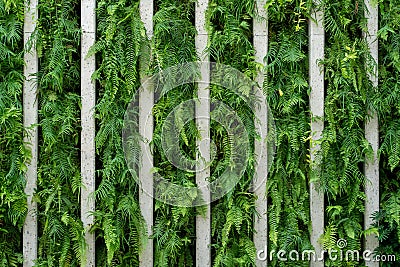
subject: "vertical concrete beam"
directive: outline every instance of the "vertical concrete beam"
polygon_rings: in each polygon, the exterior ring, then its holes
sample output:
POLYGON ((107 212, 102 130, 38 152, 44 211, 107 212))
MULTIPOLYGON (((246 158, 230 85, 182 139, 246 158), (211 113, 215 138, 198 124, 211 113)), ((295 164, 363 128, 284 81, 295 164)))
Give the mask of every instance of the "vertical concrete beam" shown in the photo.
MULTIPOLYGON (((201 135, 201 140, 197 141, 200 152, 197 159, 198 161, 203 160, 206 162, 210 162, 210 94, 209 90, 210 76, 210 64, 200 64, 201 68, 201 78, 203 82, 198 84, 198 97, 199 101, 196 107, 196 123, 201 135)), ((196 216, 196 267, 206 267, 211 266, 211 208, 210 204, 207 204, 207 210, 205 216, 196 216)), ((208 62, 209 58, 204 52, 208 42, 208 34, 206 28, 206 11, 208 7, 208 0, 200 0, 196 2, 195 15, 195 25, 197 32, 195 40, 196 49, 201 61, 208 62)), ((203 170, 198 169, 196 173, 196 182, 199 187, 203 187, 202 191, 202 195, 205 203, 210 203, 211 197, 208 187, 204 187, 204 186, 208 184, 207 179, 210 175, 210 168, 206 166, 203 170)))
MULTIPOLYGON (((142 214, 147 225, 147 229, 149 236, 152 234, 154 205, 154 200, 148 193, 153 191, 153 176, 151 170, 153 166, 153 157, 151 153, 145 153, 145 151, 151 152, 149 143, 153 137, 153 117, 147 114, 152 114, 151 110, 154 104, 154 90, 148 85, 146 85, 139 93, 139 133, 148 141, 145 143, 141 142, 141 165, 139 168, 139 175, 142 188, 139 192, 139 203, 142 214)), ((139 6, 141 19, 143 22, 149 39, 151 39, 153 35, 153 19, 154 5, 152 0, 141 0, 139 6)), ((149 238, 145 248, 139 256, 139 267, 149 267, 153 266, 153 239, 149 238)), ((143 65, 147 65, 147 62, 139 62, 143 65)), ((141 77, 142 81, 144 81, 145 77, 141 77)))
MULTIPOLYGON (((268 241, 268 227, 267 212, 266 183, 259 184, 257 181, 264 181, 268 173, 268 161, 267 154, 268 156, 267 146, 258 143, 263 142, 266 140, 255 140, 255 154, 262 156, 256 164, 261 164, 257 169, 256 167, 255 180, 257 185, 254 189, 254 193, 256 194, 257 198, 255 205, 256 210, 259 215, 254 217, 254 227, 255 231, 253 239, 257 251, 263 250, 268 255, 267 249, 268 241), (266 151, 261 151, 262 148, 266 151)), ((264 65, 264 57, 266 56, 268 49, 268 37, 267 12, 264 7, 265 1, 257 0, 256 3, 256 8, 257 12, 256 16, 253 20, 253 44, 255 51, 255 61, 264 65)), ((260 129, 265 136, 268 131, 267 118, 268 114, 263 113, 257 110, 255 115, 262 125, 260 129)), ((264 80, 264 75, 262 71, 257 74, 256 80, 259 85, 262 88, 264 80)), ((263 267, 267 266, 267 260, 263 261, 256 259, 256 267, 263 267)))
MULTIPOLYGON (((318 161, 316 158, 316 154, 320 149, 318 141, 321 137, 324 126, 324 122, 323 118, 324 114, 324 68, 318 65, 318 61, 324 58, 324 49, 325 35, 323 27, 323 11, 317 10, 312 13, 312 18, 315 20, 309 20, 309 82, 311 89, 310 98, 311 120, 311 131, 312 135, 311 142, 311 161, 312 167, 318 174, 318 161)), ((319 182, 314 182, 310 184, 310 213, 312 227, 310 240, 315 250, 317 256, 320 257, 322 249, 322 244, 320 244, 319 239, 324 231, 324 196, 323 192, 319 187, 319 182)), ((324 267, 324 262, 322 261, 310 261, 310 267, 324 267)))
MULTIPOLYGON (((30 143, 31 155, 32 157, 30 162, 27 166, 26 179, 26 185, 25 192, 27 196, 28 213, 23 228, 23 247, 24 267, 30 267, 34 265, 34 260, 37 259, 38 247, 37 243, 38 235, 37 203, 33 202, 32 198, 37 185, 38 144, 38 127, 33 127, 24 137, 24 142, 30 143)), ((38 111, 37 84, 30 75, 38 73, 38 58, 36 50, 36 44, 30 50, 24 53, 24 73, 25 79, 23 89, 23 121, 24 127, 30 127, 38 123, 38 111)), ((32 34, 35 29, 38 17, 37 0, 31 0, 25 8, 24 29, 24 46, 26 45, 32 34)))
MULTIPOLYGON (((373 213, 379 210, 379 163, 377 153, 379 146, 379 130, 378 117, 375 112, 370 111, 371 119, 365 123, 365 137, 371 145, 373 149, 373 159, 367 159, 364 167, 364 171, 367 181, 365 188, 366 197, 364 219, 364 228, 368 229, 373 222, 371 217, 373 213)), ((375 1, 366 0, 365 5, 367 9, 365 15, 368 21, 367 26, 368 32, 364 33, 364 36, 369 46, 371 55, 378 65, 378 41, 377 37, 378 25, 378 7, 377 3, 371 4, 375 1)), ((365 237, 365 249, 372 251, 379 246, 379 242, 375 234, 365 237)), ((369 76, 375 89, 378 87, 378 71, 377 66, 369 76)), ((378 267, 380 262, 368 261, 370 262, 365 262, 366 266, 371 267, 378 267)))
POLYGON ((81 25, 82 29, 81 44, 81 99, 82 103, 81 116, 81 124, 82 128, 81 135, 81 175, 82 179, 81 200, 81 218, 85 231, 85 240, 87 247, 85 257, 82 262, 81 266, 95 266, 95 235, 89 232, 90 227, 94 222, 94 218, 90 213, 95 211, 95 203, 93 195, 95 188, 95 119, 94 115, 95 111, 95 99, 96 93, 95 82, 90 78, 96 67, 95 56, 87 57, 88 52, 90 47, 94 45, 96 36, 96 15, 95 11, 96 5, 96 0, 81 0, 81 25))

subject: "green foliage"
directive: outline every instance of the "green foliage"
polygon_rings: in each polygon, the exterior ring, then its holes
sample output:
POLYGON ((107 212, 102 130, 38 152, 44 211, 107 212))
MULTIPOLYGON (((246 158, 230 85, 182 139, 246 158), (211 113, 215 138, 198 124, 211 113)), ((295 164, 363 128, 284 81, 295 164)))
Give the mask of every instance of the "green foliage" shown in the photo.
MULTIPOLYGON (((310 116, 308 98, 309 87, 308 82, 308 47, 307 24, 305 20, 309 13, 308 3, 301 1, 281 1, 267 4, 269 19, 269 43, 265 69, 266 73, 266 81, 264 85, 264 90, 268 98, 268 103, 272 111, 275 120, 277 135, 277 149, 273 164, 269 172, 267 185, 269 206, 268 210, 269 226, 269 251, 283 249, 287 251, 293 250, 300 251, 311 249, 309 238, 309 199, 308 188, 310 169, 309 162, 310 116)), ((271 262, 272 266, 308 266, 307 262, 288 261, 290 262, 278 261, 275 256, 271 262)))
MULTIPOLYGON (((267 0, 264 5, 268 12, 268 53, 265 58, 265 82, 262 86, 275 120, 277 137, 277 149, 266 187, 268 191, 269 250, 310 250, 309 181, 315 180, 320 182, 326 197, 326 226, 321 241, 325 249, 338 249, 336 242, 341 238, 347 240, 346 250, 361 250, 363 235, 378 230, 380 243, 376 253, 400 255, 400 78, 400 0, 379 0, 379 64, 374 63, 362 33, 366 30, 365 7, 362 0, 323 1, 319 7, 324 8, 325 46, 325 59, 320 62, 325 68, 325 126, 319 156, 322 171, 315 174, 310 165, 310 117, 308 73, 308 39, 307 25, 313 5, 311 0, 267 0), (363 172, 365 158, 371 155, 371 148, 364 136, 364 125, 370 119, 367 110, 377 111, 380 123, 381 210, 374 215, 376 223, 373 228, 363 232, 364 192, 366 181, 363 172), (377 66, 379 73, 379 89, 373 88, 368 75, 377 66)), ((194 0, 156 0, 153 38, 149 41, 139 16, 139 0, 98 0, 97 5, 97 41, 90 53, 96 55, 98 67, 93 76, 98 88, 96 111, 97 180, 95 222, 92 229, 96 235, 96 266, 138 266, 140 253, 147 239, 146 227, 138 203, 137 173, 129 171, 125 161, 122 145, 123 116, 129 103, 136 94, 143 77, 177 64, 199 60, 195 47, 194 0)), ((79 0, 50 0, 39 2, 38 26, 34 34, 40 61, 40 70, 36 77, 39 89, 39 112, 40 134, 38 188, 34 198, 39 203, 39 258, 35 266, 80 266, 85 254, 84 232, 80 216, 80 83, 80 49, 79 0)), ((22 266, 21 231, 27 211, 24 174, 31 153, 23 140, 25 130, 22 123, 23 47, 22 32, 25 1, 20 0, 0 0, 0 266, 22 266)), ((250 154, 247 168, 236 187, 224 197, 212 204, 212 258, 214 266, 254 266, 257 249, 252 240, 256 196, 249 191, 254 170, 254 157, 250 154)), ((252 22, 255 17, 255 4, 253 0, 211 0, 207 14, 207 29, 210 35, 207 51, 211 60, 234 67, 253 79, 261 66, 254 61, 254 48, 252 44, 252 22)), ((155 200, 155 219, 153 231, 155 266, 193 266, 195 261, 195 217, 205 211, 201 208, 174 207, 155 200)), ((179 104, 198 95, 196 85, 188 84, 170 91, 155 104, 153 111, 155 120, 154 137, 151 143, 154 154, 154 171, 176 184, 195 187, 195 174, 175 167, 163 152, 161 134, 167 115, 179 104)), ((216 156, 211 165, 211 180, 216 179, 229 164, 228 155, 232 155, 230 135, 219 123, 211 121, 211 136, 216 148, 216 156)), ((245 124, 251 144, 257 138, 254 128, 254 116, 247 105, 229 90, 213 85, 210 96, 230 106, 245 124)), ((193 120, 181 130, 179 146, 189 158, 196 158, 196 141, 200 134, 193 120)), ((275 257, 269 264, 273 266, 308 266, 308 262, 278 261, 275 257)), ((345 262, 326 260, 326 266, 362 266, 363 262, 345 262)), ((381 266, 397 266, 398 262, 385 262, 381 266)), ((134 156, 139 157, 139 149, 134 156)))
MULTIPOLYGON (((212 232, 212 248, 213 266, 254 266, 256 255, 256 249, 252 240, 253 232, 253 219, 256 215, 255 206, 255 195, 249 192, 254 171, 254 156, 250 154, 246 171, 234 189, 222 198, 212 204, 211 216, 212 232)), ((254 49, 252 43, 252 17, 254 17, 254 2, 236 0, 224 1, 214 0, 209 2, 209 8, 207 14, 210 39, 207 51, 209 52, 211 61, 231 66, 239 70, 250 78, 254 78, 257 71, 254 59, 254 49)), ((254 142, 255 134, 253 120, 254 116, 247 104, 231 91, 212 84, 210 93, 212 100, 220 101, 231 107, 243 122, 249 135, 250 145, 254 142)), ((229 168, 229 158, 239 151, 232 151, 230 145, 230 137, 225 129, 217 122, 211 120, 211 137, 218 151, 211 167, 211 180, 217 178, 225 168, 229 168)))
POLYGON ((77 82, 80 78, 80 65, 79 54, 80 34, 77 9, 80 1, 40 1, 38 7, 40 16, 36 30, 36 37, 40 68, 37 77, 39 92, 39 122, 40 126, 38 183, 38 187, 34 200, 38 202, 39 232, 39 256, 36 266, 79 266, 84 256, 85 250, 84 232, 80 217, 80 204, 79 199, 81 180, 80 175, 79 152, 80 119, 80 86, 77 82))
POLYGON ((210 42, 208 50, 212 59, 216 62, 225 64, 237 69, 249 76, 250 78, 254 77, 255 73, 254 51, 251 40, 252 34, 252 18, 254 15, 254 2, 249 0, 243 1, 238 1, 234 0, 228 1, 222 1, 217 0, 210 1, 207 16, 207 26, 210 36, 210 42))
POLYGON ((380 126, 380 170, 381 209, 374 217, 379 233, 380 246, 377 250, 377 254, 391 254, 396 255, 397 262, 385 262, 380 266, 398 266, 400 257, 399 253, 400 239, 400 223, 399 219, 400 209, 399 195, 400 191, 400 112, 400 81, 398 78, 400 75, 400 20, 397 18, 400 11, 400 1, 396 0, 379 1, 379 20, 380 22, 378 34, 379 48, 379 63, 378 67, 379 75, 379 88, 374 99, 374 105, 378 113, 380 126))
MULTIPOLYGON (((382 199, 381 210, 374 215, 375 224, 374 227, 378 229, 380 245, 375 252, 378 255, 394 255, 396 258, 396 262, 382 262, 382 266, 397 266, 400 261, 400 199, 400 195, 399 191, 395 192, 388 192, 383 194, 382 199)), ((400 178, 400 177, 397 177, 397 181, 400 178)))
POLYGON ((20 266, 22 262, 22 246, 20 236, 27 210, 26 196, 24 192, 25 181, 24 174, 26 170, 26 164, 29 159, 30 155, 29 151, 23 141, 24 130, 22 119, 22 88, 24 79, 23 72, 23 44, 22 37, 24 1, 0 1, 0 266, 20 266))
MULTIPOLYGON (((157 71, 182 63, 196 61, 195 37, 196 31, 193 24, 195 1, 191 0, 166 0, 164 1, 156 1, 157 10, 154 16, 154 36, 152 41, 153 69, 157 71)), ((173 207, 155 199, 155 220, 153 237, 155 246, 155 266, 193 266, 195 255, 195 216, 199 213, 195 208, 179 207, 173 207)), ((156 122, 152 144, 154 148, 154 162, 155 170, 164 178, 176 184, 191 187, 195 187, 194 173, 177 168, 167 159, 162 146, 161 137, 166 118, 174 108, 186 100, 194 98, 198 92, 193 84, 186 84, 172 90, 158 100, 153 109, 154 118, 156 122)), ((196 139, 198 132, 194 121, 190 121, 183 129, 180 134, 180 146, 189 158, 196 159, 196 139)), ((166 188, 163 194, 167 196, 177 192, 171 192, 166 188)), ((178 117, 176 123, 182 123, 178 117)))
MULTIPOLYGON (((379 92, 376 93, 374 104, 378 113, 380 121, 380 131, 381 139, 380 154, 383 166, 382 178, 385 189, 389 191, 394 188, 387 187, 393 185, 398 188, 396 184, 392 183, 390 178, 394 177, 398 174, 400 165, 400 122, 399 118, 400 112, 400 82, 398 78, 400 71, 400 36, 399 32, 400 28, 400 23, 398 19, 399 5, 399 1, 392 0, 390 1, 381 1, 379 5, 380 9, 380 25, 378 33, 380 49, 379 52, 379 64, 378 68, 379 74, 379 92)), ((393 182, 397 183, 395 178, 393 182)))
MULTIPOLYGON (((364 137, 364 125, 368 117, 367 112, 374 95, 372 86, 367 74, 372 71, 374 63, 369 53, 369 49, 363 37, 362 33, 365 29, 364 4, 358 2, 345 0, 335 2, 327 1, 323 3, 325 14, 326 45, 325 58, 322 63, 325 67, 326 92, 325 105, 325 127, 321 144, 322 149, 321 154, 322 169, 320 181, 323 189, 326 194, 327 203, 326 212, 327 229, 323 238, 325 241, 330 236, 335 240, 341 238, 347 241, 346 250, 361 250, 363 217, 365 196, 363 190, 366 183, 362 168, 366 157, 371 155, 372 151, 370 146, 364 137), (336 229, 332 233, 330 229, 336 229)), ((327 266, 361 266, 362 262, 344 262, 327 260, 327 266)), ((325 249, 338 249, 335 243, 329 242, 325 244, 325 249)))
POLYGON ((123 151, 121 135, 125 110, 136 92, 140 82, 138 70, 140 51, 145 42, 145 31, 139 16, 138 1, 122 0, 118 1, 106 0, 97 2, 98 40, 90 53, 96 53, 98 64, 98 68, 93 75, 98 84, 98 99, 96 107, 96 117, 98 128, 96 136, 96 149, 98 157, 97 174, 97 180, 95 222, 93 229, 96 234, 96 266, 138 266, 140 252, 147 235, 137 199, 138 187, 126 164, 123 151))

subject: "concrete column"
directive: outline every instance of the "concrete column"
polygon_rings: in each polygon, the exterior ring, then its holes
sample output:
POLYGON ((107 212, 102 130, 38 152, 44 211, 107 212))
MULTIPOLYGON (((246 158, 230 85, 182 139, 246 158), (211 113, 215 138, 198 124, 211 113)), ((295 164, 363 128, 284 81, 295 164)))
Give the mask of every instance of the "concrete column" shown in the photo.
POLYGON ((81 201, 81 218, 85 231, 85 240, 87 247, 85 257, 82 262, 81 266, 95 266, 95 235, 89 232, 90 227, 94 222, 94 217, 89 214, 95 210, 95 202, 94 198, 95 186, 95 119, 94 115, 95 111, 95 99, 96 93, 95 82, 91 80, 91 76, 96 68, 95 56, 86 57, 90 47, 94 45, 96 36, 96 15, 95 11, 96 5, 96 0, 81 0, 81 25, 82 29, 81 44, 81 99, 82 103, 81 118, 81 124, 82 128, 81 135, 81 174, 82 178, 81 201))
MULTIPOLYGON (((196 106, 196 122, 201 134, 201 140, 198 140, 201 155, 198 156, 198 161, 203 160, 206 162, 210 162, 210 94, 209 90, 210 74, 210 64, 201 64, 201 76, 203 83, 198 83, 198 94, 199 102, 196 106)), ((211 206, 208 204, 205 216, 196 216, 196 267, 204 267, 211 266, 211 206)), ((208 0, 200 0, 196 2, 195 15, 195 24, 197 32, 198 33, 195 40, 196 49, 201 61, 209 62, 209 58, 204 52, 206 48, 208 40, 208 34, 206 28, 206 16, 205 16, 208 5, 208 0)), ((200 187, 208 184, 207 178, 210 176, 210 168, 207 167, 202 170, 198 170, 196 173, 196 184, 200 187)), ((203 187, 202 192, 203 198, 205 202, 210 203, 211 196, 208 187, 203 187)))
MULTIPOLYGON (((311 120, 311 132, 312 136, 311 141, 311 162, 313 170, 318 175, 319 165, 316 156, 317 152, 320 150, 320 146, 318 142, 321 138, 324 125, 324 68, 318 65, 318 61, 324 58, 324 49, 325 35, 323 27, 323 11, 313 11, 312 16, 315 21, 310 20, 309 25, 309 82, 311 89, 310 98, 311 120)), ((318 241, 321 236, 324 232, 324 195, 322 189, 319 188, 320 184, 319 182, 314 182, 310 184, 310 213, 312 227, 310 240, 315 250, 317 257, 320 257, 323 247, 318 241)), ((312 261, 310 263, 310 267, 324 267, 324 261, 312 261)))
MULTIPOLYGON (((373 149, 373 159, 367 159, 364 168, 364 172, 367 180, 365 190, 366 197, 364 219, 364 228, 368 229, 374 221, 370 218, 374 212, 379 211, 379 203, 380 199, 379 194, 379 163, 377 153, 379 146, 379 130, 378 117, 375 112, 369 112, 372 117, 365 125, 365 137, 371 145, 373 149)), ((367 10, 365 15, 368 21, 367 26, 368 32, 364 33, 367 42, 370 49, 370 52, 376 63, 378 63, 378 42, 377 38, 378 24, 378 7, 377 3, 373 4, 375 1, 367 0, 365 2, 367 10)), ((380 245, 376 235, 370 235, 365 238, 365 249, 372 251, 380 245)), ((378 72, 377 66, 369 76, 375 89, 378 87, 378 72)), ((365 262, 366 266, 371 267, 378 267, 380 262, 368 261, 370 262, 365 262)))
MULTIPOLYGON (((141 164, 139 168, 139 177, 142 188, 139 192, 139 202, 141 211, 147 226, 148 235, 152 234, 154 206, 154 199, 145 192, 153 192, 153 176, 151 170, 153 166, 153 157, 151 153, 146 153, 143 151, 150 151, 149 143, 153 137, 153 117, 147 114, 151 114, 151 110, 154 104, 154 90, 147 84, 139 93, 139 103, 140 107, 139 112, 139 131, 141 136, 145 138, 146 143, 141 142, 141 164)), ((145 27, 149 39, 151 39, 153 35, 153 19, 154 5, 152 0, 140 0, 140 15, 145 27)), ((154 262, 153 251, 153 239, 149 238, 146 246, 139 256, 139 267, 152 267, 154 262)), ((140 62, 141 65, 146 65, 146 62, 140 62)), ((144 81, 146 77, 141 77, 142 81, 144 81)))
MULTIPOLYGON (((254 192, 256 194, 257 198, 255 205, 256 210, 259 215, 254 217, 254 226, 255 232, 253 238, 254 243, 257 251, 262 250, 266 250, 268 243, 268 231, 267 208, 268 203, 266 196, 266 183, 260 184, 256 182, 257 186, 254 192)), ((266 1, 256 0, 257 14, 253 21, 253 43, 255 51, 255 61, 264 65, 264 57, 266 56, 268 49, 268 33, 267 12, 264 6, 266 1)), ((262 168, 256 168, 255 181, 261 180, 259 181, 264 181, 268 173, 268 155, 267 146, 260 145, 260 142, 265 142, 265 140, 255 140, 255 155, 261 155, 260 161, 255 164, 260 163, 262 168)), ((268 126, 266 123, 268 118, 268 114, 263 113, 257 110, 256 117, 261 123, 261 130, 265 136, 268 131, 268 126)), ((257 83, 262 87, 264 80, 264 72, 259 72, 256 78, 257 83)), ((256 259, 256 267, 264 267, 268 265, 267 260, 263 261, 256 259)), ((264 252, 268 255, 267 251, 264 252)))
MULTIPOLYGON (((35 127, 28 131, 24 138, 24 142, 30 143, 30 147, 32 155, 31 161, 27 165, 25 194, 27 194, 28 213, 23 228, 23 247, 24 267, 29 267, 33 266, 38 254, 38 228, 37 207, 37 203, 33 202, 33 193, 37 186, 38 145, 38 128, 35 127)), ((35 44, 30 51, 26 51, 24 55, 24 73, 25 79, 23 89, 23 121, 24 127, 30 127, 38 122, 38 110, 37 85, 32 76, 38 72, 38 57, 35 44)), ((38 17, 37 0, 31 0, 25 8, 24 29, 24 46, 26 45, 32 34, 35 29, 38 17)))

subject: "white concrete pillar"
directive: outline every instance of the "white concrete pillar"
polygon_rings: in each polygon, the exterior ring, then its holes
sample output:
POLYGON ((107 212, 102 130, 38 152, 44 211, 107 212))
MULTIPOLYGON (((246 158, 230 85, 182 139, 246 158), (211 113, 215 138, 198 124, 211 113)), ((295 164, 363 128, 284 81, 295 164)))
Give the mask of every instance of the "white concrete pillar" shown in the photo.
MULTIPOLYGON (((151 170, 153 166, 153 157, 151 153, 144 153, 144 151, 150 151, 149 143, 153 137, 153 117, 147 115, 152 114, 151 110, 154 104, 154 92, 150 85, 147 84, 139 93, 139 134, 146 139, 146 143, 141 142, 141 164, 139 168, 139 177, 142 189, 139 192, 139 203, 142 214, 147 225, 147 229, 149 236, 152 234, 154 206, 154 199, 147 192, 153 192, 153 176, 151 170)), ((151 39, 153 35, 153 19, 154 5, 152 0, 140 0, 140 15, 145 27, 149 39, 151 39)), ((139 256, 139 267, 152 267, 154 262, 153 251, 153 239, 148 238, 146 246, 139 256)), ((140 62, 141 65, 147 65, 147 62, 140 62)), ((142 81, 144 81, 146 77, 141 77, 142 81)))
MULTIPOLYGON (((313 11, 312 16, 315 21, 309 20, 309 82, 311 89, 310 98, 311 120, 311 132, 312 136, 311 141, 311 159, 313 171, 318 172, 319 168, 316 153, 320 150, 320 146, 318 142, 321 138, 324 125, 324 68, 318 65, 318 61, 324 58, 324 49, 325 35, 323 27, 323 11, 313 11)), ((314 182, 310 184, 310 213, 312 230, 310 240, 315 250, 317 257, 320 257, 323 248, 321 243, 317 242, 324 232, 324 195, 322 189, 319 188, 319 182, 314 182)), ((309 262, 311 267, 324 267, 324 261, 313 261, 309 262)))
POLYGON ((94 217, 89 214, 95 210, 95 202, 94 198, 95 186, 95 119, 94 115, 95 111, 95 99, 96 93, 95 82, 90 78, 96 68, 95 56, 93 55, 87 58, 89 48, 94 45, 96 36, 96 11, 95 13, 96 4, 96 0, 81 0, 81 25, 82 29, 81 44, 81 99, 82 103, 81 116, 81 124, 82 128, 81 135, 81 175, 82 179, 81 200, 81 218, 85 231, 85 241, 87 246, 85 258, 82 261, 82 266, 95 266, 95 235, 89 232, 90 227, 94 222, 94 217))
MULTIPOLYGON (((255 232, 253 238, 254 243, 257 251, 266 249, 268 244, 268 228, 267 211, 266 184, 263 182, 263 184, 258 184, 254 192, 256 194, 257 198, 255 205, 256 210, 259 215, 254 217, 254 226, 255 232)), ((256 0, 256 6, 257 14, 253 21, 253 43, 255 51, 255 61, 264 65, 264 57, 266 56, 268 49, 268 33, 267 12, 264 6, 266 1, 256 0)), ((256 168, 255 181, 265 181, 268 173, 268 155, 267 146, 258 143, 263 142, 266 140, 255 140, 255 155, 262 155, 258 163, 261 164, 261 168, 256 168)), ((268 114, 266 114, 257 110, 256 114, 256 118, 260 120, 261 126, 260 130, 266 135, 268 131, 268 124, 266 123, 268 119, 268 114)), ((259 72, 256 80, 259 85, 262 88, 264 80, 264 72, 259 72)), ((256 267, 264 267, 268 265, 267 260, 263 261, 256 259, 256 267)), ((267 251, 263 252, 268 255, 267 251)))
MULTIPOLYGON (((199 101, 197 106, 196 104, 196 122, 202 138, 197 142, 199 146, 202 159, 206 162, 210 162, 210 94, 209 90, 210 74, 210 64, 201 64, 201 78, 204 83, 198 83, 198 95, 199 101)), ((207 204, 207 208, 205 216, 196 216, 196 267, 206 267, 211 266, 211 208, 210 204, 207 204)), ((208 5, 208 0, 198 0, 195 9, 195 23, 197 34, 195 41, 196 49, 201 61, 209 62, 209 58, 204 52, 206 48, 208 40, 208 34, 206 28, 206 16, 205 16, 208 5)), ((200 187, 208 184, 207 178, 210 176, 210 168, 208 167, 200 171, 196 172, 196 184, 200 187)), ((205 203, 209 203, 211 198, 210 192, 208 187, 203 187, 201 191, 205 203)), ((200 159, 198 156, 198 162, 200 159)))
MULTIPOLYGON (((364 167, 364 171, 367 181, 365 187, 366 200, 365 204, 364 223, 365 230, 369 228, 373 222, 371 217, 374 212, 379 211, 379 203, 380 199, 379 194, 379 163, 377 153, 379 146, 379 132, 378 117, 375 112, 370 112, 372 117, 365 125, 365 137, 371 145, 373 149, 373 159, 367 159, 364 167)), ((377 37, 378 25, 378 4, 371 0, 366 0, 365 3, 367 9, 365 15, 368 21, 367 26, 368 32, 364 33, 367 42, 370 49, 370 52, 376 63, 378 63, 378 41, 377 37)), ((376 235, 370 235, 365 238, 365 249, 372 251, 380 245, 376 235)), ((378 87, 378 72, 377 66, 369 76, 375 89, 378 87)), ((371 267, 378 267, 380 262, 368 261, 370 262, 365 262, 366 266, 371 267)))
MULTIPOLYGON (((30 147, 32 155, 31 161, 27 165, 25 194, 27 194, 28 213, 23 228, 23 247, 24 267, 29 267, 33 266, 38 254, 38 228, 37 207, 37 203, 32 201, 33 194, 37 184, 38 145, 38 127, 33 127, 24 138, 24 142, 30 143, 30 147)), ((38 123, 38 110, 37 85, 32 76, 38 72, 38 57, 35 44, 30 51, 26 51, 24 55, 24 73, 25 79, 23 89, 23 122, 25 128, 38 123)), ((30 0, 29 4, 25 7, 24 30, 24 46, 26 45, 32 34, 35 29, 38 17, 37 0, 30 0)))

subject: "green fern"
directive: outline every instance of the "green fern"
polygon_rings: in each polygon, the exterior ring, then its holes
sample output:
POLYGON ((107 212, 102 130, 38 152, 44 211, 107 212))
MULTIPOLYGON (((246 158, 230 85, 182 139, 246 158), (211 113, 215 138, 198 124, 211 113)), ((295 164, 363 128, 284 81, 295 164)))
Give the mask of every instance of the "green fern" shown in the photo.
MULTIPOLYGON (((304 19, 309 16, 310 4, 302 1, 280 1, 268 5, 269 27, 269 44, 265 69, 267 73, 264 89, 275 120, 277 136, 276 145, 277 149, 273 164, 269 172, 267 185, 269 205, 268 209, 269 227, 269 251, 283 249, 287 251, 295 250, 300 251, 312 248, 309 239, 309 205, 308 184, 311 171, 309 165, 309 138, 310 134, 308 93, 309 89, 308 80, 307 58, 308 52, 307 47, 308 43, 307 28, 304 19)), ((274 266, 308 266, 307 262, 296 261, 280 262, 274 257, 270 264, 274 266)))
POLYGON ((26 164, 29 160, 30 154, 27 144, 24 143, 23 138, 25 131, 22 118, 22 88, 24 79, 23 72, 23 55, 24 49, 22 35, 24 8, 24 1, 1 1, 0 4, 0 266, 21 266, 23 260, 22 255, 22 247, 21 240, 22 228, 27 212, 27 205, 26 196, 24 192, 26 164))

